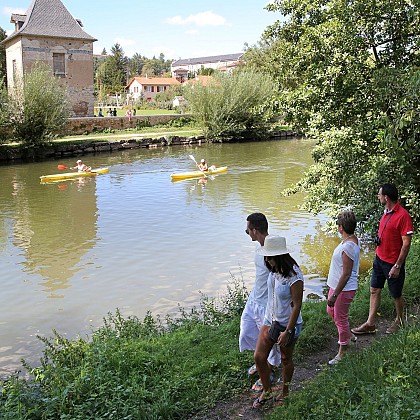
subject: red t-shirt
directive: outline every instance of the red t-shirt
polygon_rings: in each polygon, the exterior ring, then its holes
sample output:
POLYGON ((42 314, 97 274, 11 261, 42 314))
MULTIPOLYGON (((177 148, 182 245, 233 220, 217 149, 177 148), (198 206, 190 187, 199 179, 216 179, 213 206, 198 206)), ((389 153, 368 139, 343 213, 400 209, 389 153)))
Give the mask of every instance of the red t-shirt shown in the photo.
POLYGON ((402 247, 402 236, 412 235, 413 231, 413 225, 411 217, 406 209, 404 209, 398 202, 392 210, 392 211, 383 215, 380 221, 378 235, 380 238, 380 244, 376 249, 376 253, 379 258, 384 261, 392 264, 396 263, 402 247))

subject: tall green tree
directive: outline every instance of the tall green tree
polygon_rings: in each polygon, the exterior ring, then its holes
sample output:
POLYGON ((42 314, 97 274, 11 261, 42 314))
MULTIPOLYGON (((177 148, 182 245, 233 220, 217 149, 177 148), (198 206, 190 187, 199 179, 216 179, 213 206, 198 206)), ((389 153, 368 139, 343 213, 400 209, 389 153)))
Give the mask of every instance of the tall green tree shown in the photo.
POLYGON ((411 212, 419 221, 420 166, 418 85, 420 61, 420 0, 276 0, 266 8, 282 13, 287 20, 277 22, 266 30, 258 47, 251 48, 247 53, 248 66, 259 68, 273 76, 280 86, 279 93, 270 104, 273 110, 281 113, 286 120, 309 136, 314 136, 320 140, 314 151, 315 163, 293 191, 303 190, 307 193, 306 208, 314 212, 328 210, 334 215, 340 207, 352 206, 367 229, 373 228, 377 220, 377 186, 384 182, 395 182, 411 208, 411 212))
POLYGON ((207 138, 221 140, 227 140, 238 138, 262 136, 267 132, 268 122, 263 104, 271 97, 275 87, 270 78, 263 74, 252 71, 242 71, 231 74, 217 73, 213 76, 213 81, 204 87, 201 83, 188 85, 183 92, 188 101, 189 107, 195 118, 203 130, 207 138))
POLYGON ((127 83, 127 77, 128 61, 121 46, 117 43, 111 47, 111 52, 98 66, 95 77, 96 79, 96 84, 98 91, 104 91, 108 94, 113 94, 123 92, 125 91, 125 87, 127 83))
MULTIPOLYGON (((6 56, 5 49, 3 44, 0 44, 0 86, 2 83, 6 83, 7 76, 6 61, 6 56)), ((7 37, 6 33, 0 26, 0 43, 7 37)))
POLYGON ((47 141, 65 125, 70 114, 70 108, 66 90, 55 77, 51 74, 51 70, 45 65, 41 64, 36 64, 24 76, 22 80, 16 80, 16 84, 11 91, 7 100, 6 110, 9 120, 6 127, 10 134, 12 139, 26 144, 30 146, 38 145, 47 141))

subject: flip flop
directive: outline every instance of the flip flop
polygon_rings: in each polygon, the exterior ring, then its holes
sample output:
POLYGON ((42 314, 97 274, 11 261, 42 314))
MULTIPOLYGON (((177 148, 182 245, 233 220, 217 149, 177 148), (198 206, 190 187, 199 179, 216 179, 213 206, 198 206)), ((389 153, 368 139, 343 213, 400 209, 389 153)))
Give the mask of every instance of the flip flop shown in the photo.
POLYGON ((251 376, 257 372, 257 369, 255 364, 249 368, 247 372, 249 376, 251 376))
MULTIPOLYGON (((252 387, 252 390, 255 392, 262 392, 263 390, 263 385, 261 379, 258 379, 254 384, 252 387)), ((274 376, 272 375, 270 375, 270 382, 273 382, 274 378, 274 376)))
POLYGON ((273 397, 265 398, 257 397, 254 401, 252 407, 254 409, 259 409, 263 407, 267 402, 273 400, 273 397))

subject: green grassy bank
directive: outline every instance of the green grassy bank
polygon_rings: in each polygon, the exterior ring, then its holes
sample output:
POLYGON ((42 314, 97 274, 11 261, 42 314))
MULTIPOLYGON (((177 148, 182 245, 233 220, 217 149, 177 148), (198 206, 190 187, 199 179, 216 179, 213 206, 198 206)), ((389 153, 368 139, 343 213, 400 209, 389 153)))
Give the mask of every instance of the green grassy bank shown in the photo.
MULTIPOLYGON (((248 389, 253 381, 247 377, 246 370, 252 362, 251 352, 238 353, 239 318, 248 293, 239 280, 232 279, 225 296, 217 300, 203 296, 201 306, 191 311, 180 310, 178 318, 155 319, 148 315, 141 321, 133 317, 125 319, 117 312, 106 317, 103 326, 92 333, 91 340, 67 340, 57 333, 45 342, 44 358, 37 368, 26 366, 33 374, 28 382, 14 375, 0 383, 0 419, 175 419, 211 409, 216 401, 229 398, 248 389)), ((357 354, 350 354, 342 364, 321 374, 301 392, 292 394, 286 406, 274 410, 271 414, 272 418, 376 418, 379 412, 381 418, 414 418, 418 414, 419 360, 418 354, 420 335, 418 327, 412 326, 382 341, 371 349, 357 354)), ((327 339, 336 334, 335 327, 326 314, 324 302, 306 302, 303 307, 304 329, 296 347, 296 358, 303 358, 312 352, 321 350, 327 339)), ((414 241, 408 264, 405 291, 409 306, 418 303, 420 286, 419 281, 420 241, 414 241)), ((368 311, 369 285, 367 279, 362 281, 351 310, 351 325, 365 319, 368 311)), ((393 313, 393 302, 384 296, 381 308, 381 316, 391 317, 393 313)))

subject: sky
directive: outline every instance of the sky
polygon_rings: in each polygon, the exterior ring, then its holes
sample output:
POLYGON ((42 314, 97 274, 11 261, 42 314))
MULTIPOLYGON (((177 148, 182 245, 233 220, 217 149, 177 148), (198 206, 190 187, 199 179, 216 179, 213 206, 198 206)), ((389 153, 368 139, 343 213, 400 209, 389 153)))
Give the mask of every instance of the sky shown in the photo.
MULTIPOLYGON (((94 43, 94 54, 100 54, 105 47, 108 54, 115 43, 121 44, 127 58, 137 53, 148 58, 157 57, 163 52, 166 59, 180 59, 238 53, 243 52, 245 43, 252 45, 257 43, 266 27, 280 19, 280 14, 265 10, 268 0, 153 0, 122 0, 118 1, 104 0, 61 0, 74 18, 81 20, 87 33, 99 40, 94 43)), ((10 21, 11 13, 25 14, 32 0, 0 0, 0 25, 9 35, 15 27, 10 21)))

